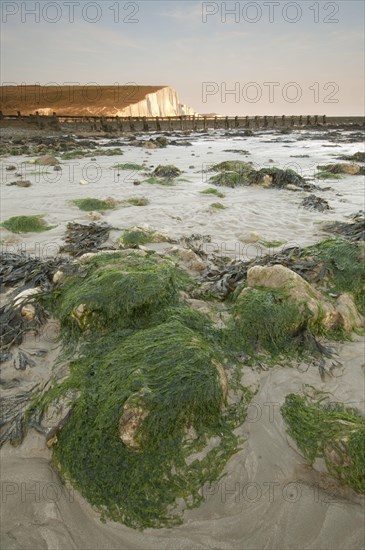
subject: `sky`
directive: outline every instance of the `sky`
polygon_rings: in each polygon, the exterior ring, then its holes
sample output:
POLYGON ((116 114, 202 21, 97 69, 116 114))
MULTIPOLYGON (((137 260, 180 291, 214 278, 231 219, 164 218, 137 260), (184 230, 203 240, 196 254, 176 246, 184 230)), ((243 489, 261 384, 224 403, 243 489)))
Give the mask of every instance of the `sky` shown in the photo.
POLYGON ((65 85, 69 83, 109 85, 113 84, 168 85, 177 89, 180 100, 200 113, 215 113, 225 115, 263 115, 318 114, 355 116, 364 114, 364 2, 360 0, 338 0, 332 3, 326 0, 270 1, 201 1, 195 0, 79 1, 9 1, 1 0, 1 64, 0 79, 2 84, 50 84, 65 85))

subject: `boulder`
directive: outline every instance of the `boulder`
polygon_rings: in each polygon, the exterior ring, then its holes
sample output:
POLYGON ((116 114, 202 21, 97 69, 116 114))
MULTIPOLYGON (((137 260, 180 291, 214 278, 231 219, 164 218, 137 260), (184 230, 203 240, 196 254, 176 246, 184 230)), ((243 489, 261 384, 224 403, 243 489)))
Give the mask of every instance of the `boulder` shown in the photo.
POLYGON ((139 449, 141 445, 141 441, 138 437, 139 430, 145 418, 148 416, 149 412, 146 408, 143 399, 142 391, 128 398, 123 407, 123 411, 119 423, 119 436, 123 443, 128 447, 135 450, 139 449))
POLYGON ((189 249, 182 249, 176 248, 172 251, 177 254, 179 260, 188 271, 200 273, 206 269, 207 265, 196 253, 189 249))
POLYGON ((346 332, 350 332, 353 330, 360 330, 365 327, 365 322, 364 318, 358 311, 351 295, 346 293, 339 296, 337 300, 336 307, 341 320, 341 324, 343 328, 346 332))
POLYGON ((241 242, 249 244, 251 243, 255 243, 261 240, 262 238, 260 234, 254 231, 253 231, 242 234, 238 237, 241 242))
POLYGON ((36 316, 36 308, 31 303, 24 305, 21 309, 21 314, 24 319, 28 321, 33 321, 36 316))
POLYGON ((35 164, 45 166, 53 166, 58 165, 60 164, 59 160, 55 157, 51 155, 45 155, 36 159, 35 164))
POLYGON ((339 315, 335 308, 330 302, 326 301, 322 295, 299 275, 285 266, 279 264, 272 266, 255 266, 248 270, 247 277, 247 283, 249 287, 261 287, 275 289, 279 289, 286 293, 288 299, 294 301, 303 309, 303 313, 308 311, 312 323, 320 322, 325 329, 329 330, 337 326, 339 322, 339 315))

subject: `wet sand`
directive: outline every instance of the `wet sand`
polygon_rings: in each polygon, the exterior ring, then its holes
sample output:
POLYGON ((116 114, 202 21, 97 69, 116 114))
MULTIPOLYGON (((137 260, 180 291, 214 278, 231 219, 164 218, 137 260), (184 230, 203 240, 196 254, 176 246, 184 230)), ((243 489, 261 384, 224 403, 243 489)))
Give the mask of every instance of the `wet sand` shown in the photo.
MULTIPOLYGON (((364 411, 365 377, 363 338, 354 336, 353 341, 335 345, 342 365, 335 378, 323 382, 316 366, 275 366, 267 372, 243 367, 243 383, 257 392, 250 406, 247 419, 237 431, 245 440, 240 451, 226 464, 224 479, 203 489, 206 500, 199 508, 184 513, 184 524, 173 529, 158 529, 139 532, 111 522, 102 525, 98 515, 74 489, 64 485, 50 464, 51 453, 45 445, 44 437, 32 429, 20 447, 3 446, 1 457, 2 510, 1 523, 1 548, 12 550, 29 549, 124 549, 128 550, 181 549, 249 550, 274 549, 353 550, 365 547, 364 499, 339 486, 325 474, 320 462, 311 470, 288 436, 279 410, 287 394, 300 391, 305 383, 331 393, 334 399, 364 411)), ((132 196, 145 196, 151 201, 147 207, 118 208, 103 215, 102 219, 120 230, 144 222, 175 237, 196 233, 209 234, 224 254, 252 256, 258 253, 247 240, 247 234, 254 231, 264 240, 281 240, 287 243, 303 245, 322 240, 319 221, 343 220, 364 206, 362 176, 346 176, 340 181, 314 181, 320 187, 333 189, 314 193, 327 199, 333 209, 325 213, 307 211, 298 205, 307 193, 258 188, 222 189, 226 196, 222 199, 198 193, 209 185, 203 172, 209 164, 232 159, 249 160, 261 166, 291 167, 303 175, 314 175, 315 165, 335 162, 333 155, 352 154, 360 149, 358 143, 343 143, 326 149, 324 140, 300 141, 300 134, 278 135, 263 135, 244 139, 207 136, 193 140, 193 147, 171 147, 149 151, 126 146, 122 157, 98 157, 96 163, 86 159, 64 162, 61 180, 55 184, 29 176, 34 185, 27 189, 5 186, 14 177, 2 170, 2 217, 45 213, 47 222, 58 226, 48 232, 35 235, 13 235, 3 229, 1 236, 7 247, 26 245, 26 252, 57 253, 68 221, 90 222, 87 215, 68 203, 71 199, 88 197, 126 199, 132 196), (170 188, 145 183, 135 187, 132 181, 140 175, 120 172, 121 177, 115 181, 116 171, 111 168, 117 162, 141 162, 146 159, 151 170, 159 164, 173 164, 186 172, 181 176, 189 180, 170 188), (101 165, 103 178, 85 186, 78 185, 87 164, 101 165), (226 153, 223 149, 249 149, 251 156, 226 153), (212 212, 208 205, 218 200, 226 206, 225 210, 212 212), (65 167, 74 164, 74 182, 66 173, 65 167), (311 158, 301 159, 289 158, 298 154, 309 154, 311 158)), ((16 376, 24 390, 50 377, 58 352, 57 345, 49 339, 36 344, 53 350, 41 367, 21 372, 2 372, 2 377, 16 376)), ((17 164, 26 158, 13 157, 2 160, 7 164, 17 164)), ((30 337, 21 346, 26 350, 33 349, 35 342, 30 337)), ((57 174, 51 167, 49 177, 57 174)))

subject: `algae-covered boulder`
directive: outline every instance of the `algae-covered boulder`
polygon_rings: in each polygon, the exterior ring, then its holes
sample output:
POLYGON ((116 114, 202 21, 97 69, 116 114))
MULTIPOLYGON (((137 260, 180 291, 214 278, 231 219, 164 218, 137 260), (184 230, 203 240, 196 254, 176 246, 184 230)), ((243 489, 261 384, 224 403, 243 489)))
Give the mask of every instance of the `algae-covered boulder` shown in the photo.
POLYGON ((333 305, 324 299, 324 297, 311 285, 296 273, 283 265, 278 264, 273 266, 255 266, 248 270, 247 277, 247 283, 249 287, 261 287, 273 289, 278 289, 285 293, 288 299, 298 305, 303 313, 308 311, 310 315, 310 320, 312 324, 318 321, 328 330, 338 325, 338 315, 333 305))
POLYGON ((287 300, 281 291, 264 288, 245 288, 237 298, 232 311, 234 320, 233 331, 235 340, 246 349, 255 352, 267 351, 272 354, 284 353, 288 354, 295 349, 294 338, 297 334, 303 322, 303 316, 297 304, 287 300))
POLYGON ((119 239, 119 244, 125 247, 133 248, 144 245, 150 243, 157 243, 168 242, 172 241, 170 236, 162 232, 156 231, 146 224, 141 225, 133 227, 129 229, 124 230, 122 234, 119 239))
POLYGON ((234 187, 245 185, 258 185, 264 188, 271 188, 269 187, 294 189, 292 190, 303 189, 310 190, 315 187, 311 184, 307 183, 305 179, 291 169, 283 170, 275 167, 269 168, 263 168, 259 170, 255 170, 251 163, 247 163, 242 161, 225 161, 212 167, 211 170, 220 173, 210 178, 211 183, 221 186, 234 187))
POLYGON ((85 329, 107 331, 108 327, 119 328, 125 328, 145 325, 153 313, 160 308, 177 300, 177 291, 175 285, 175 271, 172 263, 157 257, 153 259, 146 258, 133 254, 115 254, 97 256, 88 261, 86 275, 72 277, 65 281, 56 306, 61 320, 65 326, 73 331, 79 329, 85 329))
POLYGON ((338 163, 336 164, 332 164, 316 166, 319 170, 333 174, 359 175, 364 175, 364 168, 354 163, 349 164, 347 163, 338 163))
POLYGON ((160 165, 154 170, 153 175, 154 176, 158 178, 173 179, 177 177, 182 173, 178 168, 173 165, 160 165))
POLYGON ((344 406, 340 403, 332 403, 323 395, 319 395, 316 400, 307 395, 302 396, 290 393, 286 398, 281 412, 288 426, 289 435, 294 439, 298 447, 308 461, 313 465, 317 458, 324 458, 328 473, 360 494, 365 494, 365 419, 359 412, 344 406))
POLYGON ((330 300, 306 281, 298 274, 283 265, 278 264, 273 266, 255 266, 248 270, 247 277, 247 287, 277 289, 284 293, 286 300, 296 304, 301 310, 303 317, 309 324, 312 328, 321 326, 326 331, 330 331, 341 327, 346 333, 363 328, 363 318, 358 312, 353 300, 350 295, 346 294, 339 296, 337 300, 330 300))
POLYGON ((223 414, 227 383, 221 351, 196 332, 178 321, 170 321, 149 329, 138 331, 108 349, 106 345, 94 346, 89 355, 74 362, 72 369, 73 377, 67 381, 67 387, 77 386, 81 392, 67 423, 60 432, 57 443, 53 448, 55 457, 63 471, 78 488, 91 504, 103 510, 105 515, 116 521, 122 521, 132 527, 144 528, 171 524, 179 519, 172 513, 178 497, 191 506, 201 502, 199 491, 206 480, 216 479, 227 460, 237 448, 237 441, 223 414), (188 461, 189 456, 205 448, 206 437, 216 437, 219 445, 206 451, 206 456, 200 460, 188 461), (195 435, 193 442, 189 436, 192 431, 195 435))
POLYGON ((53 166, 58 165, 60 164, 59 160, 55 157, 51 155, 44 155, 35 160, 35 164, 45 166, 53 166))

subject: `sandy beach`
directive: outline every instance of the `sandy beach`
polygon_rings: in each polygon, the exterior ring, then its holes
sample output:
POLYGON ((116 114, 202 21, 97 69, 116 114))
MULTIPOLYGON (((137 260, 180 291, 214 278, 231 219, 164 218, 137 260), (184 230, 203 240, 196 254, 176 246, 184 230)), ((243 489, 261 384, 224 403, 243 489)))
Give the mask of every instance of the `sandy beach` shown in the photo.
MULTIPOLYGON (((249 137, 232 132, 203 133, 174 137, 175 141, 188 140, 192 145, 170 145, 161 149, 148 149, 122 144, 123 155, 91 157, 61 161, 61 171, 43 166, 37 174, 29 156, 5 156, 1 160, 2 221, 14 216, 42 214, 52 229, 42 233, 14 234, 2 227, 0 236, 3 252, 25 253, 46 259, 56 256, 63 242, 68 222, 106 222, 113 227, 108 243, 113 244, 122 230, 143 224, 178 239, 194 234, 210 235, 207 252, 244 261, 275 251, 266 243, 280 241, 282 247, 305 246, 321 241, 327 236, 322 229, 323 222, 346 221, 364 207, 363 176, 347 175, 341 179, 318 180, 316 166, 334 163, 339 156, 350 156, 363 149, 356 131, 316 131, 296 129, 289 133, 259 131, 249 137), (301 190, 252 187, 222 188, 224 199, 200 193, 210 186, 211 165, 228 160, 251 162, 256 169, 274 167, 293 170, 318 187, 314 193, 328 202, 330 209, 323 212, 304 209, 300 202, 311 193, 301 190), (92 217, 70 201, 88 197, 124 201, 132 197, 147 198, 147 206, 118 206, 92 217), (159 165, 174 165, 183 172, 172 187, 146 183, 144 172, 152 172, 159 165), (31 185, 27 188, 7 185, 15 180, 14 172, 5 169, 12 164, 31 185), (113 169, 117 163, 136 163, 145 166, 143 171, 113 169), (210 207, 217 200, 224 205, 223 210, 210 207)), ((199 507, 185 511, 182 525, 169 529, 148 529, 142 532, 110 521, 102 523, 98 514, 70 484, 63 482, 51 464, 51 450, 47 448, 43 435, 30 427, 22 444, 14 448, 6 442, 1 452, 2 516, 2 549, 7 550, 123 549, 128 550, 182 549, 243 550, 279 549, 284 550, 359 550, 365 546, 364 498, 330 478, 320 462, 311 468, 288 434, 280 410, 288 393, 301 392, 306 385, 331 394, 331 399, 365 412, 364 338, 354 334, 351 341, 333 343, 340 366, 332 378, 323 380, 315 364, 274 365, 268 371, 246 366, 242 367, 242 384, 256 393, 249 406, 246 421, 234 432, 244 439, 240 450, 227 462, 222 479, 202 488, 205 499, 199 507)), ((15 372, 9 362, 2 367, 1 378, 7 382, 17 379, 13 387, 8 384, 4 393, 6 397, 20 391, 30 391, 35 384, 45 383, 51 378, 61 352, 59 341, 49 335, 58 328, 53 320, 41 337, 27 335, 20 348, 28 352, 45 347, 49 353, 37 361, 37 367, 15 372)), ((125 137, 96 139, 98 148, 108 149, 112 143, 125 137)), ((146 249, 168 250, 171 243, 147 244, 146 249)), ((141 135, 138 139, 149 140, 151 135, 141 135)))

